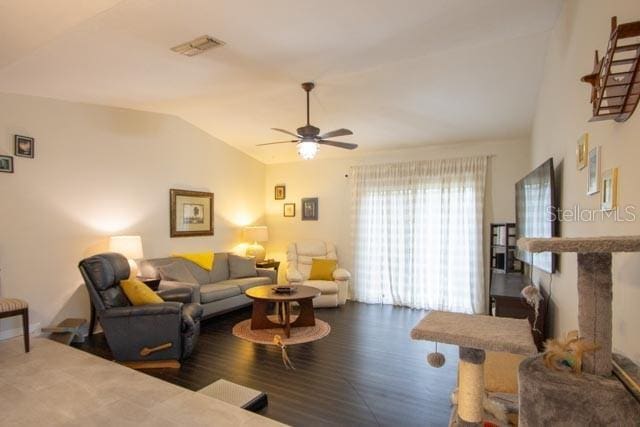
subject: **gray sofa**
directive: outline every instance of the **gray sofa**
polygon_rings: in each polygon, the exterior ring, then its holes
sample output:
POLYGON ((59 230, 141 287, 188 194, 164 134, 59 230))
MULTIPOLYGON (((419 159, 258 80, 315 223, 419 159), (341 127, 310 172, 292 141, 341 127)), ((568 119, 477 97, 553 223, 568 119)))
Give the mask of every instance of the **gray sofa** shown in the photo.
POLYGON ((201 304, 203 309, 203 318, 214 316, 251 304, 252 300, 244 295, 245 290, 257 286, 277 283, 276 272, 270 269, 253 268, 247 268, 247 262, 246 258, 223 252, 214 254, 214 267, 209 271, 186 259, 174 257, 151 259, 138 261, 139 273, 143 277, 162 278, 158 289, 182 288, 187 287, 192 288, 192 302, 197 302, 201 304), (183 265, 190 274, 184 275, 177 274, 182 280, 165 280, 172 277, 165 272, 169 269, 176 270, 176 267, 182 268, 183 265))

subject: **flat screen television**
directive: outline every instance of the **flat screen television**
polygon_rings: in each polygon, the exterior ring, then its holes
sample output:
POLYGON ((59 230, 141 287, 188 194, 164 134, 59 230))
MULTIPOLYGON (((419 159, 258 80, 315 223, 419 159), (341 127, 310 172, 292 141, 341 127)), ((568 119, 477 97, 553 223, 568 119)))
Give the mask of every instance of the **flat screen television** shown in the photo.
MULTIPOLYGON (((516 183, 516 238, 527 237, 553 237, 557 235, 557 226, 554 171, 553 158, 549 159, 516 183)), ((546 272, 554 273, 556 268, 556 256, 550 252, 538 253, 531 253, 517 249, 516 257, 520 260, 546 272)))

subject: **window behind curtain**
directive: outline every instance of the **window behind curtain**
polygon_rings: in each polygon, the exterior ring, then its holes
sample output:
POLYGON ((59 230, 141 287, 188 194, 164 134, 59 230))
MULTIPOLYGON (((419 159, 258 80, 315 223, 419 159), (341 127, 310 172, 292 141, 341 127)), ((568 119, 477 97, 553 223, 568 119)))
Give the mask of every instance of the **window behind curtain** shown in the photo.
POLYGON ((369 303, 381 303, 460 312, 484 312, 483 260, 482 253, 482 217, 486 168, 486 157, 478 158, 426 161, 355 167, 351 169, 355 266, 353 299, 369 303))

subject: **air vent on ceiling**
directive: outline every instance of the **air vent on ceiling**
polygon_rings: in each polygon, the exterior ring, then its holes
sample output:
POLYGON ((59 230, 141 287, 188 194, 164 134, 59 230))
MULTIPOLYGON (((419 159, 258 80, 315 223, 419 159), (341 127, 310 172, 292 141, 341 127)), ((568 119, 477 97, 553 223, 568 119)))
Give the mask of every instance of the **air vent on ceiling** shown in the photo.
POLYGON ((219 47, 225 44, 223 41, 219 40, 207 35, 204 35, 193 40, 179 45, 171 48, 172 51, 188 56, 194 56, 202 53, 205 51, 215 47, 219 47))

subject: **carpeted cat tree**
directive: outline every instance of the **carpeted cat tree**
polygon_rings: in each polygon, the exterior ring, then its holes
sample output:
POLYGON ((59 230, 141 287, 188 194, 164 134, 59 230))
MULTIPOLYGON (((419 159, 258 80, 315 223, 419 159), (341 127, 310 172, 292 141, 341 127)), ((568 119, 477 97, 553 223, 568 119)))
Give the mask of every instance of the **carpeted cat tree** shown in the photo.
POLYGON ((411 337, 415 339, 447 343, 459 346, 459 368, 458 405, 454 406, 450 426, 481 426, 483 421, 489 417, 484 413, 483 402, 485 396, 484 377, 485 350, 526 355, 536 354, 537 350, 531 334, 528 320, 436 311, 431 311, 411 330, 411 337))
MULTIPOLYGON (((568 238, 523 238, 518 240, 519 248, 532 253, 547 252, 577 252, 578 272, 578 319, 580 336, 601 346, 594 352, 585 354, 583 361, 583 375, 576 375, 566 372, 555 372, 545 367, 540 355, 521 362, 518 375, 520 412, 519 420, 520 426, 560 425, 578 426, 595 425, 640 425, 640 404, 618 378, 612 375, 612 252, 640 252, 640 236, 620 237, 568 238)), ((615 354, 614 360, 620 365, 624 365, 632 375, 637 375, 637 368, 626 358, 615 354)))
MULTIPOLYGON (((558 238, 520 239, 517 246, 529 252, 574 252, 578 254, 578 316, 580 336, 601 346, 594 353, 585 353, 582 375, 552 371, 544 365, 541 354, 531 357, 520 363, 518 376, 519 388, 519 425, 527 427, 552 425, 575 426, 610 425, 640 425, 640 404, 620 380, 612 375, 612 252, 640 252, 640 236, 630 237, 558 238)), ((454 408, 451 425, 464 426, 481 426, 486 416, 483 410, 484 389, 483 366, 486 350, 499 351, 534 356, 537 351, 530 332, 528 320, 432 311, 419 322, 411 332, 412 338, 458 345, 460 350, 458 406, 454 408)), ((615 363, 622 366, 635 383, 640 377, 640 370, 629 360, 619 355, 613 355, 615 363)))

